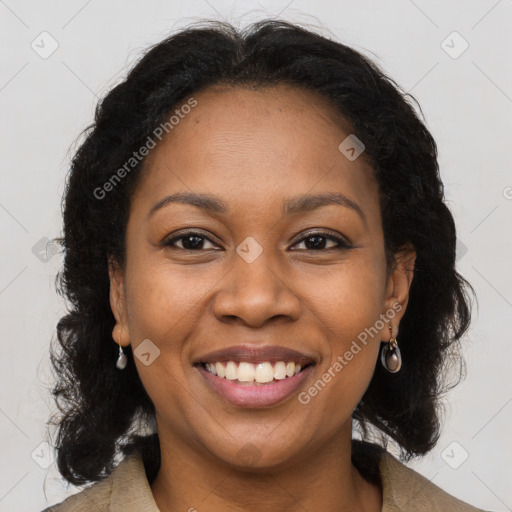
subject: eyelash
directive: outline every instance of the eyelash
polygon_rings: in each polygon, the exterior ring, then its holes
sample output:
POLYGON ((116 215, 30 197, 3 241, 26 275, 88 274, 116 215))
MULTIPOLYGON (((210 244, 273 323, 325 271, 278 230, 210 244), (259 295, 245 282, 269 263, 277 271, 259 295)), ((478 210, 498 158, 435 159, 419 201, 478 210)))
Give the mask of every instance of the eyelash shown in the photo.
MULTIPOLYGON (((353 248, 353 246, 342 238, 326 232, 316 231, 307 233, 293 245, 296 245, 314 237, 321 237, 335 242, 339 245, 335 247, 330 247, 323 249, 303 249, 305 250, 315 252, 325 252, 329 250, 345 250, 353 248)), ((188 231, 163 242, 162 245, 166 247, 193 252, 200 252, 206 249, 187 249, 173 245, 177 241, 188 237, 197 236, 206 240, 213 244, 216 244, 209 236, 197 231, 188 231)))

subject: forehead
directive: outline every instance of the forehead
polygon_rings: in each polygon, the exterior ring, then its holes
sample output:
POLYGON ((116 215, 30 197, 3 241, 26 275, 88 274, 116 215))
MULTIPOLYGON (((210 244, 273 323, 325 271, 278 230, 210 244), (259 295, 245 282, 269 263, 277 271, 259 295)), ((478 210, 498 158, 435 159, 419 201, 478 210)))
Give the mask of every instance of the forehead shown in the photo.
POLYGON ((270 208, 272 202, 281 204, 286 197, 306 193, 339 192, 365 203, 367 208, 374 208, 378 190, 371 169, 363 157, 350 162, 337 148, 351 133, 350 124, 338 114, 327 100, 316 93, 287 85, 261 88, 216 86, 192 95, 197 103, 186 115, 180 116, 180 120, 148 156, 134 199, 144 202, 149 208, 163 196, 177 191, 184 192, 208 193, 225 197, 228 204, 270 208))

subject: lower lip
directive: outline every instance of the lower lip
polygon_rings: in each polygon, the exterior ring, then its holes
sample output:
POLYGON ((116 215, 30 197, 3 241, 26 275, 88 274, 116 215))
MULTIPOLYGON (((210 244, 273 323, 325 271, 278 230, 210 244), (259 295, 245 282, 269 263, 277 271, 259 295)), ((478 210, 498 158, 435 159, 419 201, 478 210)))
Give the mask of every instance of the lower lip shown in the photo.
POLYGON ((275 380, 268 384, 250 385, 245 385, 216 376, 207 371, 202 365, 197 366, 199 371, 213 390, 235 406, 249 408, 262 408, 276 406, 283 402, 292 396, 311 372, 314 365, 309 366, 298 374, 278 381, 275 380))

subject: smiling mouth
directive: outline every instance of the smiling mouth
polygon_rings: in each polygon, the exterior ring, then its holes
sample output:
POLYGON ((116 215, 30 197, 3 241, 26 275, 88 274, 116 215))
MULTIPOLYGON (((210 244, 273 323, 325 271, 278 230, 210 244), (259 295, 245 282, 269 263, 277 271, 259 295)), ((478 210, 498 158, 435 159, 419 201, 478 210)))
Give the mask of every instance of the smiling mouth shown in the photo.
POLYGON ((204 362, 200 364, 207 372, 224 380, 231 381, 235 384, 250 386, 267 385, 288 379, 297 375, 302 372, 307 368, 313 365, 313 363, 303 365, 290 361, 277 361, 273 362, 267 361, 257 363, 253 363, 244 361, 220 361, 218 362, 204 362))

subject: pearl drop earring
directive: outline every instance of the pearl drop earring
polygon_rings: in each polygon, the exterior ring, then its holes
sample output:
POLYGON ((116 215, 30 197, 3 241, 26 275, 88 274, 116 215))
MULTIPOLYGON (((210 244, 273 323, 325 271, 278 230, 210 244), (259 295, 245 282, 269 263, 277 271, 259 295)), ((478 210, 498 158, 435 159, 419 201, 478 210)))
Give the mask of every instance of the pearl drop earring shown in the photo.
POLYGON ((121 334, 122 330, 120 327, 119 340, 119 354, 116 363, 116 367, 120 370, 122 370, 126 368, 128 360, 126 355, 124 354, 123 349, 121 345, 121 334))

